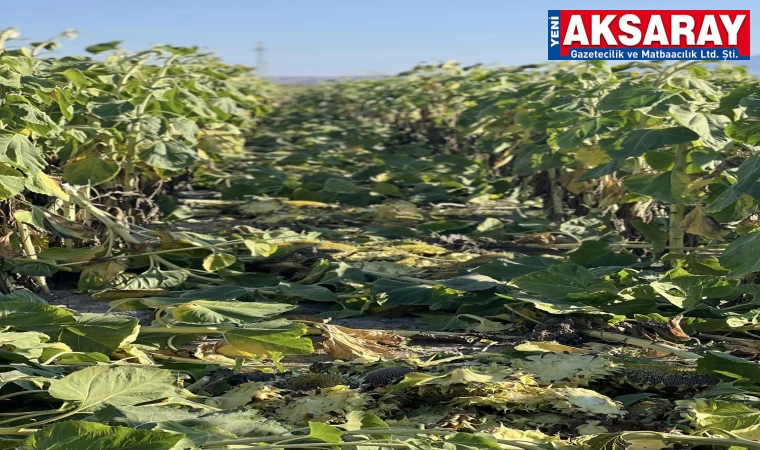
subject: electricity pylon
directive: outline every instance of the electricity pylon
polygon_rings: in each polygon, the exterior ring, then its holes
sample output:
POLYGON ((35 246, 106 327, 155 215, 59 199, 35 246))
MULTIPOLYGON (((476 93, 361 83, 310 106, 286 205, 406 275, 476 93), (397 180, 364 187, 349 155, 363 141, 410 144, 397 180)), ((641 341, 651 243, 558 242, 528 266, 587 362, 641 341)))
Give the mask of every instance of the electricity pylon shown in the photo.
POLYGON ((257 75, 262 78, 266 78, 269 74, 268 73, 268 63, 266 57, 266 53, 268 49, 264 47, 263 42, 259 42, 256 48, 256 67, 255 65, 257 75))

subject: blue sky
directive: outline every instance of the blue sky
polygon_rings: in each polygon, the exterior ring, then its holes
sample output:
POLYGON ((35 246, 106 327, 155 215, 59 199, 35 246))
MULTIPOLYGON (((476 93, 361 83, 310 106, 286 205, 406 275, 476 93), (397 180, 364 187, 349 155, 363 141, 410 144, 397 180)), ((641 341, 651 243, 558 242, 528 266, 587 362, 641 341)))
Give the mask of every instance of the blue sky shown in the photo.
MULTIPOLYGON (((176 0, 28 0, 3 3, 1 19, 3 27, 18 26, 24 36, 32 40, 44 39, 68 28, 80 30, 77 40, 65 42, 60 54, 79 53, 88 45, 111 40, 123 40, 125 48, 136 50, 155 44, 197 45, 216 52, 228 62, 255 65, 255 44, 262 40, 268 49, 269 75, 319 76, 394 74, 423 61, 455 59, 467 64, 479 62, 510 65, 544 61, 546 57, 546 15, 548 9, 611 9, 620 8, 657 9, 666 5, 668 9, 750 9, 759 0, 735 0, 720 2, 701 0, 618 1, 580 0, 564 1, 518 0, 176 0)), ((752 21, 752 53, 760 54, 760 16, 752 21)))

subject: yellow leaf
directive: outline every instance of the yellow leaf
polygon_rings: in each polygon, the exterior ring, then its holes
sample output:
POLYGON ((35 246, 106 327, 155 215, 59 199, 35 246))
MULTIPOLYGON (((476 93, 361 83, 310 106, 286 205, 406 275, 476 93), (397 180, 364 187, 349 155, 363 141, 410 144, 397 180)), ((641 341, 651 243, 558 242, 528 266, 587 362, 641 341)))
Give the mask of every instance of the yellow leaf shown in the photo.
POLYGON ((335 206, 325 203, 316 201, 298 200, 289 200, 284 202, 290 206, 299 207, 303 207, 324 208, 332 208, 335 206))
POLYGON ((213 253, 205 258, 202 263, 204 269, 208 272, 215 272, 219 270, 230 266, 235 263, 236 259, 234 255, 219 253, 213 253))
POLYGON ((255 257, 261 257, 265 258, 271 256, 277 251, 278 247, 277 245, 262 242, 258 242, 254 240, 245 240, 244 243, 249 249, 251 251, 251 255, 255 257))
POLYGON ((562 352, 577 353, 589 353, 589 351, 585 349, 568 346, 559 343, 555 341, 530 341, 515 346, 514 348, 519 351, 532 352, 551 352, 558 353, 562 352))
POLYGON ((607 153, 598 146, 585 146, 578 149, 575 155, 575 159, 583 164, 584 167, 589 168, 593 168, 610 161, 611 159, 607 153))
POLYGON ((33 188, 36 188, 45 194, 56 197, 64 201, 70 201, 70 196, 62 190, 58 182, 44 173, 38 173, 38 174, 31 176, 27 184, 31 184, 33 188))

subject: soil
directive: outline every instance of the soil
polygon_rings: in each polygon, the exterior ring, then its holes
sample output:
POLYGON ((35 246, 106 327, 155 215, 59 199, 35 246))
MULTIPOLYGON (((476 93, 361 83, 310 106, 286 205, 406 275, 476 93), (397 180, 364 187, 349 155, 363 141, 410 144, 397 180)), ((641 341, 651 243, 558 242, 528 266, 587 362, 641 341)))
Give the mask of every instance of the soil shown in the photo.
POLYGON ((102 314, 108 312, 115 315, 122 315, 134 317, 139 320, 141 325, 149 325, 152 318, 152 310, 121 311, 115 309, 109 312, 111 307, 108 301, 103 301, 95 299, 86 294, 80 294, 73 290, 59 289, 61 290, 51 290, 51 295, 47 300, 50 305, 66 308, 79 313, 97 313, 102 314))

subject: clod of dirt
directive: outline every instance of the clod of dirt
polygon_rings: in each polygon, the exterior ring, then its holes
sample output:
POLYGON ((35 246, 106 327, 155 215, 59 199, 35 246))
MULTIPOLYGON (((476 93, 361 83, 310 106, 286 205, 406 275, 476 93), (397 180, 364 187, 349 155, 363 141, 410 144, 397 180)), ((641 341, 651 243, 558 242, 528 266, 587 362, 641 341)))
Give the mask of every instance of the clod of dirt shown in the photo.
POLYGON ((581 335, 576 332, 572 319, 549 319, 547 321, 537 324, 531 332, 526 335, 526 341, 555 341, 563 345, 576 346, 582 345, 584 341, 581 335))

